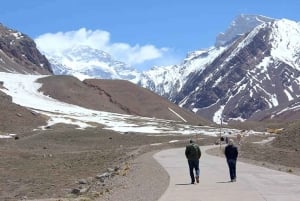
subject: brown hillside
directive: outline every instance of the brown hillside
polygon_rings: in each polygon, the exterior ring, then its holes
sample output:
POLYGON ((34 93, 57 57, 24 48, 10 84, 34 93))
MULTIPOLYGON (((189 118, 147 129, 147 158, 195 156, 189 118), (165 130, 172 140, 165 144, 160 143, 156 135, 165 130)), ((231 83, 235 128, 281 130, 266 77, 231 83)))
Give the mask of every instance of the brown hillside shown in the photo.
POLYGON ((117 104, 121 105, 127 110, 129 114, 134 114, 147 117, 153 117, 157 118, 174 120, 179 121, 184 121, 175 114, 176 113, 178 114, 188 122, 194 124, 207 124, 208 122, 193 113, 179 107, 168 100, 154 93, 147 89, 138 86, 128 81, 122 80, 107 80, 91 79, 89 80, 85 80, 84 83, 89 86, 94 87, 110 95, 111 99, 117 104), (174 112, 170 111, 173 110, 174 112))
POLYGON ((160 96, 146 89, 140 87, 130 82, 121 80, 104 80, 94 79, 86 80, 82 82, 74 77, 68 76, 50 76, 38 80, 44 84, 40 90, 47 95, 64 102, 77 105, 84 107, 101 111, 113 112, 117 113, 137 115, 147 117, 154 117, 164 119, 174 120, 183 122, 184 121, 169 109, 171 109, 177 113, 186 120, 189 124, 208 124, 208 122, 196 115, 179 107, 160 96))
POLYGON ((11 97, 0 91, 0 135, 3 131, 3 133, 20 133, 29 132, 38 127, 46 124, 46 118, 38 114, 18 105, 13 103, 11 97))
POLYGON ((78 79, 74 77, 70 76, 58 75, 60 76, 50 76, 42 78, 37 81, 43 83, 43 84, 40 90, 45 94, 55 99, 68 103, 91 109, 103 111, 113 112, 117 113, 126 114, 126 112, 119 107, 110 100, 111 98, 105 93, 95 88, 90 87, 86 85, 78 79))
POLYGON ((282 132, 282 134, 279 134, 277 138, 274 140, 273 145, 274 146, 278 148, 287 149, 292 151, 296 151, 298 154, 299 157, 300 155, 300 121, 298 120, 299 121, 290 124, 287 129, 282 132))

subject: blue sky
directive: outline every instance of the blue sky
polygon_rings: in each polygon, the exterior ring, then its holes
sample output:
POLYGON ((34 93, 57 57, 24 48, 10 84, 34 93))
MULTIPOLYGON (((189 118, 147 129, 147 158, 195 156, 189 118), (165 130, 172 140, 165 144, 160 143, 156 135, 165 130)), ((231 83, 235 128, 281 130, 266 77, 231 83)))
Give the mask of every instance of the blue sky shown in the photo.
POLYGON ((73 43, 80 40, 83 45, 85 40, 90 41, 86 44, 97 44, 99 39, 102 45, 95 45, 95 48, 103 48, 115 58, 129 63, 139 69, 147 68, 154 64, 161 65, 171 64, 180 62, 189 51, 205 48, 212 46, 218 33, 225 31, 235 17, 240 14, 257 14, 279 19, 284 18, 300 21, 300 0, 211 0, 207 1, 193 0, 179 0, 175 1, 167 0, 93 0, 12 0, 1 2, 0 13, 0 22, 6 26, 22 32, 37 40, 39 47, 57 49, 62 48, 62 44, 66 45, 70 37, 80 37, 73 39, 73 43), (61 38, 65 38, 63 42, 59 42, 61 38), (51 48, 47 47, 51 42, 51 48), (56 48, 56 44, 61 46, 56 48))

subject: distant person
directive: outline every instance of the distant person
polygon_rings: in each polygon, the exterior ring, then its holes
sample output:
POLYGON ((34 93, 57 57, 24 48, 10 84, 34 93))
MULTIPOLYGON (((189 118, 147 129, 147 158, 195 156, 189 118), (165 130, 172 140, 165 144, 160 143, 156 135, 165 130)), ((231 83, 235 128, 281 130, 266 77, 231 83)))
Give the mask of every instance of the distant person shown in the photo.
POLYGON ((191 184, 194 184, 196 179, 198 184, 199 182, 199 177, 200 173, 199 164, 199 160, 201 156, 201 152, 200 148, 198 144, 196 144, 194 140, 190 140, 190 142, 186 147, 185 151, 185 155, 188 161, 190 177, 191 177, 191 184), (195 171, 195 175, 194 174, 194 169, 195 171), (196 178, 195 176, 196 175, 196 178))
POLYGON ((229 139, 226 135, 225 139, 225 143, 228 144, 229 140, 229 139))
POLYGON ((238 133, 237 136, 237 141, 240 146, 241 144, 241 139, 242 137, 240 133, 238 133))
POLYGON ((232 139, 229 139, 228 145, 225 148, 225 154, 227 162, 229 169, 230 176, 231 182, 235 182, 236 180, 236 165, 238 154, 238 150, 234 143, 232 139))

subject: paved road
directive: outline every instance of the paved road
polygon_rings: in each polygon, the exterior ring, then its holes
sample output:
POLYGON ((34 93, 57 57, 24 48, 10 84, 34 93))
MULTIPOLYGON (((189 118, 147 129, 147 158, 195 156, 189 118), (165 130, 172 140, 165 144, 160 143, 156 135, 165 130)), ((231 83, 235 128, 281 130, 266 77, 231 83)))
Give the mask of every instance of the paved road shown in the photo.
POLYGON ((210 147, 201 147, 202 155, 200 162, 200 183, 192 185, 190 181, 187 162, 184 155, 184 148, 171 149, 162 151, 155 154, 154 157, 166 170, 170 176, 170 180, 169 187, 159 200, 160 201, 300 201, 300 177, 286 173, 252 165, 240 162, 237 163, 237 182, 229 182, 229 173, 225 159, 223 158, 207 155, 204 151, 210 147))

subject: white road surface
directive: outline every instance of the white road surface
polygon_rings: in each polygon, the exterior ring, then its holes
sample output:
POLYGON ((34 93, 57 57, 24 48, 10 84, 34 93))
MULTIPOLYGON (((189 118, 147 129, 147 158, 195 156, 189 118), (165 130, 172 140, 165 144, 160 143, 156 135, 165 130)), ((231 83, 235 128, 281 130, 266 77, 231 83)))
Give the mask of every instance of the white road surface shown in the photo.
POLYGON ((201 147, 202 155, 200 162, 200 184, 190 184, 190 180, 187 161, 184 154, 184 148, 171 149, 162 151, 155 154, 154 157, 166 170, 170 177, 169 187, 158 201, 300 201, 300 177, 290 174, 240 162, 237 163, 237 182, 229 182, 229 171, 226 162, 224 158, 209 155, 204 152, 211 147, 201 147))

